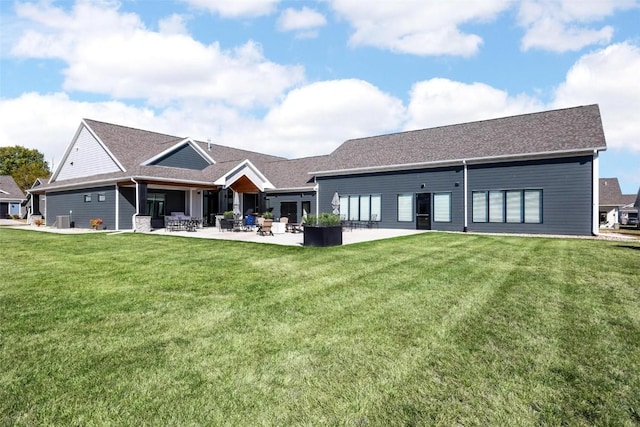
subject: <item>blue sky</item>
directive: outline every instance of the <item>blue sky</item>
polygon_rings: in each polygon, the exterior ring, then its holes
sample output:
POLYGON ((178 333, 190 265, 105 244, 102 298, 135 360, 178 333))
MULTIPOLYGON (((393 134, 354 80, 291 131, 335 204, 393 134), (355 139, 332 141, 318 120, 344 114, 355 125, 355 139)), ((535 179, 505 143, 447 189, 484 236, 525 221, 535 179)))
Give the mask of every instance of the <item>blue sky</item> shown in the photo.
POLYGON ((624 193, 636 193, 640 185, 640 0, 384 0, 373 2, 358 0, 288 1, 284 0, 138 0, 18 1, 0 0, 0 145, 22 145, 40 150, 55 165, 84 117, 234 146, 289 157, 328 154, 346 139, 596 103, 600 106, 609 150, 600 156, 600 177, 618 177, 624 193))

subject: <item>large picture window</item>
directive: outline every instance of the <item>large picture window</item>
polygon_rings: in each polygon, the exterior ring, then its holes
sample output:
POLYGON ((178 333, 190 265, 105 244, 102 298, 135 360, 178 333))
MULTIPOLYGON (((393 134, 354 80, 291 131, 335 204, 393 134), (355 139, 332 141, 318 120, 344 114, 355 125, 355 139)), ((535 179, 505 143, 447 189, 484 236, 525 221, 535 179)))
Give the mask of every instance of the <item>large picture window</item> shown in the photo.
POLYGON ((413 194, 399 194, 397 197, 397 210, 398 208, 397 217, 399 222, 409 222, 413 221, 413 194))
POLYGON ((340 197, 340 215, 342 219, 354 221, 380 221, 381 215, 381 195, 345 195, 340 197))
POLYGON ((435 193, 433 196, 433 208, 434 206, 433 218, 434 222, 451 222, 451 193, 435 193))
POLYGON ((489 191, 489 222, 504 222, 504 191, 489 191))
POLYGON ((524 193, 524 223, 542 223, 542 190, 525 190, 524 193))
POLYGON ((542 190, 502 190, 498 191, 472 191, 472 221, 478 223, 484 222, 501 223, 542 223, 542 190))
POLYGON ((487 222, 488 218, 488 209, 487 211, 488 203, 487 205, 488 192, 484 191, 474 191, 472 194, 472 204, 473 202, 472 211, 472 222, 487 222))

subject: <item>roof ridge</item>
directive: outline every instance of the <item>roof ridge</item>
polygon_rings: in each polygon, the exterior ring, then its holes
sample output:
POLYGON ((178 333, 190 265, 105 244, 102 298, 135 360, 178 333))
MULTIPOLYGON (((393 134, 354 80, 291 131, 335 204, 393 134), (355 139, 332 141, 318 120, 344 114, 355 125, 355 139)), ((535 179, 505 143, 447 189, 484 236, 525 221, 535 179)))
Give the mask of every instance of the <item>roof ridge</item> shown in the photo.
POLYGON ((560 108, 552 110, 545 110, 513 115, 509 116, 497 117, 489 119, 474 120, 466 122, 449 124, 430 127, 425 128, 415 129, 376 135, 350 139, 346 140, 343 144, 336 148, 337 151, 344 143, 352 141, 357 141, 395 135, 401 135, 420 132, 453 127, 457 127, 474 124, 478 124, 490 122, 504 121, 516 118, 522 118, 528 116, 547 114, 590 107, 595 107, 599 109, 598 104, 589 104, 587 105, 576 106, 570 107, 560 108))
POLYGON ((106 122, 98 120, 86 118, 83 118, 83 121, 88 122, 92 122, 110 126, 142 132, 158 135, 160 135, 176 139, 186 139, 190 137, 178 136, 145 129, 138 128, 114 123, 106 122))

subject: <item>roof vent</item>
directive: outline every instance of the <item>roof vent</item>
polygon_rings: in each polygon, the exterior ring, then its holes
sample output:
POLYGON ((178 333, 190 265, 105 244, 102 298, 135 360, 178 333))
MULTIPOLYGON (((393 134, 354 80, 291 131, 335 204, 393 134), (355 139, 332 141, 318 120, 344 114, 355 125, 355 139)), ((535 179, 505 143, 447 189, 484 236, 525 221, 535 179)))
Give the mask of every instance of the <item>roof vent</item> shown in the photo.
POLYGON ((210 151, 211 151, 211 139, 209 138, 207 138, 207 150, 210 151))

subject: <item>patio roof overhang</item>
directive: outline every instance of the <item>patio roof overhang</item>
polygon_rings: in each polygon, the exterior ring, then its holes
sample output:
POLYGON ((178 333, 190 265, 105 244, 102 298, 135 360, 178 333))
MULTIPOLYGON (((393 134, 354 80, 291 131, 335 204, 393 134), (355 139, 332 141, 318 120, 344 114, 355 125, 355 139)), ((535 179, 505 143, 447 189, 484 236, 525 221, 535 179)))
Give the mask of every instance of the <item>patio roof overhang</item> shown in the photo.
POLYGON ((276 187, 248 160, 242 162, 235 168, 214 182, 215 185, 223 186, 223 188, 230 188, 237 192, 244 193, 259 192, 263 192, 268 189, 272 189, 276 187))

